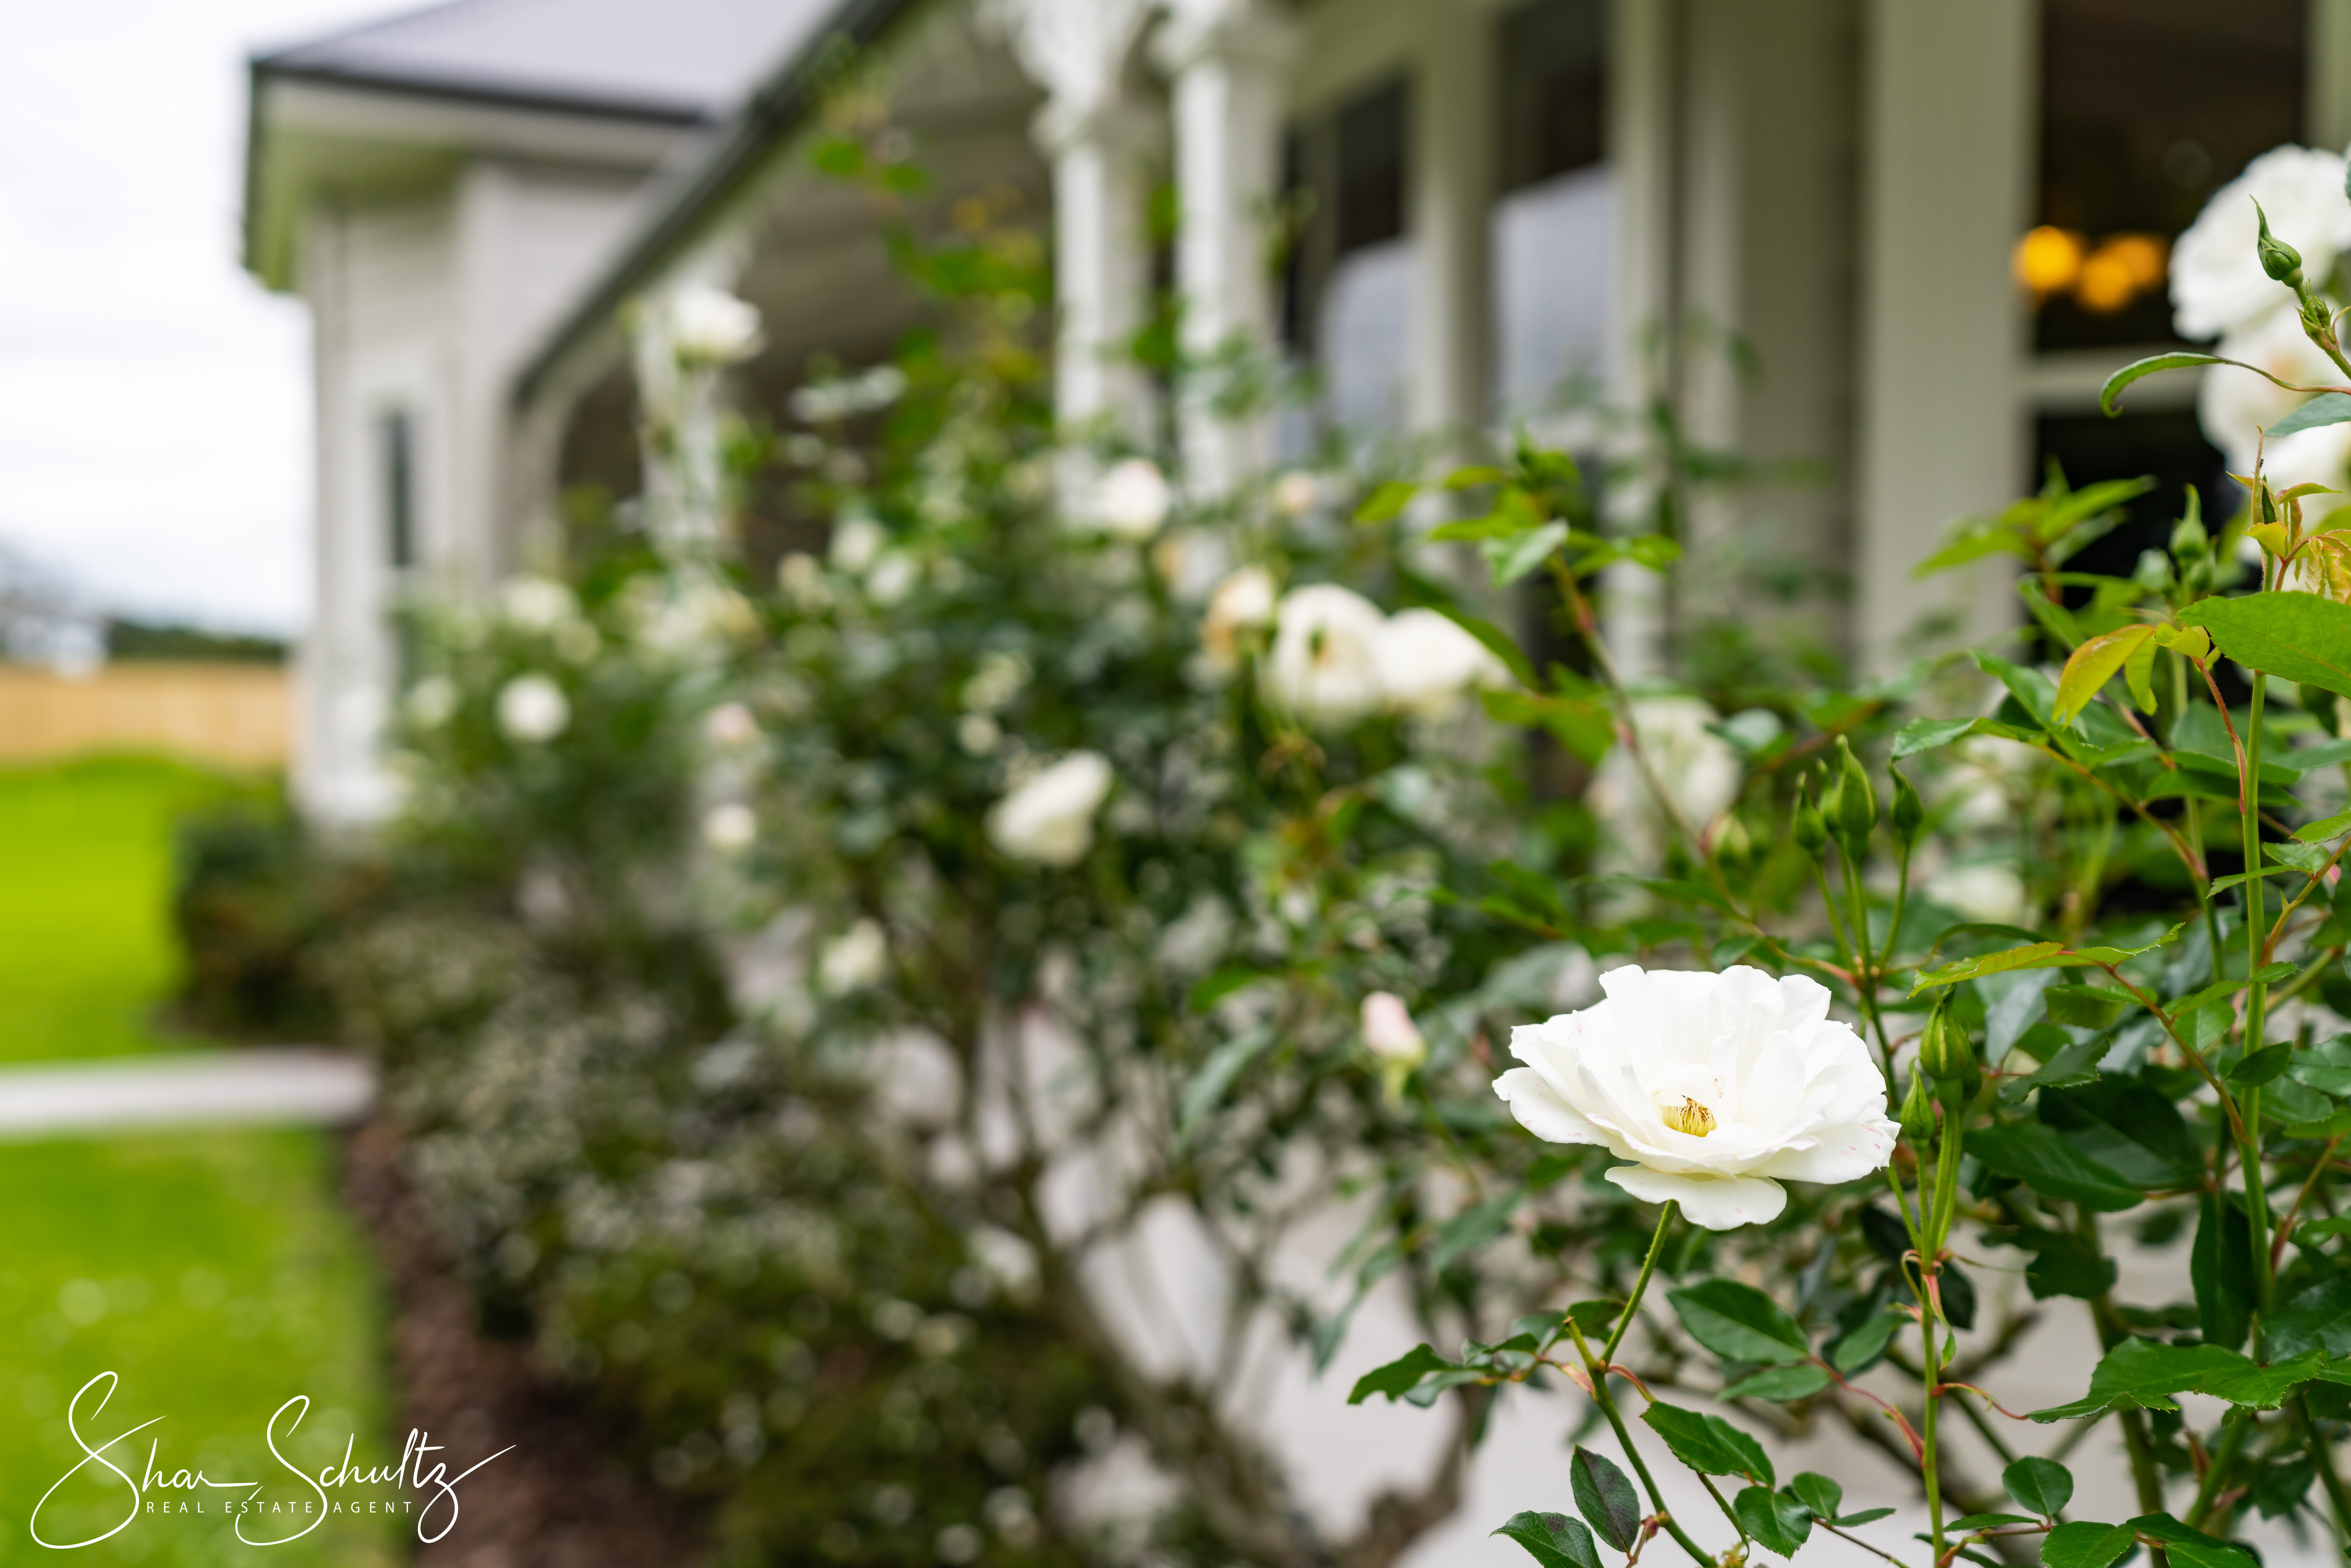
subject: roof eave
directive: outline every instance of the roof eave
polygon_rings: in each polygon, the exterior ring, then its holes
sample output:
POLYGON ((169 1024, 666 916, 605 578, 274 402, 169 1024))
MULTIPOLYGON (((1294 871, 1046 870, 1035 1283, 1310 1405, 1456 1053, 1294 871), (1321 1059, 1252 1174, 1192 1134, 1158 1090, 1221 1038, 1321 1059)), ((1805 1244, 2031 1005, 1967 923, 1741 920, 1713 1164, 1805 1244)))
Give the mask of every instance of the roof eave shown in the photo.
POLYGON ((605 329, 622 305, 684 246, 707 217, 735 198, 758 174, 770 149, 802 123, 821 70, 838 47, 866 47, 918 0, 844 0, 806 47, 791 55, 747 100, 716 146, 695 168, 534 354, 516 383, 514 397, 517 406, 531 403, 566 359, 605 329))

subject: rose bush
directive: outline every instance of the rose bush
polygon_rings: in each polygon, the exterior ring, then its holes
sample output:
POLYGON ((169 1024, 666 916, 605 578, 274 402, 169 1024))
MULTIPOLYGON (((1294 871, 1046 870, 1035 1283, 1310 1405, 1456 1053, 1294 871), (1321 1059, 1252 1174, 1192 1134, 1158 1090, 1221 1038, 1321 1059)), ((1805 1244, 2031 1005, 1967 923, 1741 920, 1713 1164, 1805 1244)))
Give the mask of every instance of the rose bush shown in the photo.
MULTIPOLYGON (((1565 1458, 1557 1499, 1501 1526, 1546 1565, 1667 1549, 1728 1564, 1841 1534, 1901 1563, 1913 1548, 1842 1499, 1865 1478, 1780 1473, 1777 1439, 1837 1422, 1926 1502, 1924 1565, 2000 1558, 2105 1568, 2144 1543, 2191 1568, 2239 1568, 2249 1515, 2346 1525, 2334 1447, 2351 1411, 2335 1150, 2351 1125, 2344 795, 2335 698, 2351 695, 2350 551, 2266 465, 2294 433, 2333 436, 2347 402, 2207 404, 2258 459, 2241 516, 2206 520, 2194 496, 2126 578, 2071 569, 2138 484, 2049 488, 1961 529, 1930 566, 2019 565, 2029 632, 1865 683, 1725 613, 1666 626, 1674 683, 1622 680, 1594 598, 1612 570, 1677 571, 1677 508, 1738 465, 1689 445, 1660 405, 1636 422, 1658 444, 1581 463, 1528 439, 1440 478, 1301 469, 1201 507, 1148 456, 1063 447, 1041 402, 1040 252, 1016 226, 978 221, 911 258, 941 318, 891 365, 826 378, 790 400, 790 438, 731 447, 787 466, 795 504, 830 533, 764 581, 635 537, 553 584, 436 614, 404 713, 407 889, 328 963, 354 1031, 381 1042, 415 1160, 491 1312, 630 1424, 650 1472, 708 1500, 737 1560, 1390 1563, 1451 1511, 1496 1409, 1559 1372, 1614 1444, 1565 1458), (1378 1295, 1424 1340, 1353 1385, 1448 1422, 1435 1461, 1336 1531, 1302 1509, 1238 1398, 1260 1335, 1326 1366, 1378 1295), (2042 1426, 2111 1418, 2136 1512, 2110 1523, 2066 1519, 2073 1478, 2000 1403, 2002 1362, 2041 1313, 2081 1312, 2101 1357, 2053 1396, 2006 1393, 2042 1426), (1170 1226, 1209 1260, 1221 1306, 1202 1356, 1140 1338, 1104 1276, 1149 1269, 1170 1226), (1125 1458, 1168 1483, 1142 1522, 1089 1511, 1082 1481, 1125 1458), (2171 1260, 2154 1297, 2126 1294, 2123 1238, 2171 1260), (1707 1479, 1683 1518, 1656 1479, 1665 1455, 1707 1479), (1957 1419, 2002 1461, 1997 1484, 1949 1440, 1957 1419), (1595 489, 1654 503, 1606 522, 1595 489)), ((2325 286, 2346 229, 2339 162, 2294 150, 2250 170, 2177 258, 2183 327, 2262 338, 2252 360, 2310 398, 2312 354, 2350 382, 2325 286)), ((682 372, 748 350, 743 321, 714 309, 682 372)), ((689 421, 661 421, 655 460, 691 465, 689 421)))

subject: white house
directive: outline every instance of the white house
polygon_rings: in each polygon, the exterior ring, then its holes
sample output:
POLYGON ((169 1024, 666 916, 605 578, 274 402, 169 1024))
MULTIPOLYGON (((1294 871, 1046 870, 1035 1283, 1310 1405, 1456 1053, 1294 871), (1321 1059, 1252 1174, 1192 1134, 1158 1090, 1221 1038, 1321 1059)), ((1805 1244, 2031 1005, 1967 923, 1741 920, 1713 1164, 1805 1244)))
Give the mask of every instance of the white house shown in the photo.
MULTIPOLYGON (((318 622, 302 650, 301 800, 321 819, 364 821, 390 801, 373 747, 400 671, 393 609, 417 575, 480 589, 562 538, 554 502, 573 481, 637 487, 631 327, 663 315, 624 308, 694 283, 720 283, 759 307, 767 347, 731 383, 744 403, 780 409, 814 354, 878 359, 918 307, 893 277, 868 204, 811 170, 805 154, 842 42, 878 64, 890 121, 935 178, 934 208, 981 188, 1010 191, 1051 222, 1060 293, 1057 400, 1071 420, 1136 418, 1148 391, 1101 352, 1141 321, 1154 277, 1144 204, 1163 180, 1179 195, 1173 272, 1196 347, 1243 334, 1322 366, 1331 417, 1358 427, 1445 432, 1501 423, 1582 370, 1627 400, 1662 383, 1710 444, 1826 464, 1824 484, 1690 518, 1698 547, 1763 536, 1847 587, 1815 599, 1820 623, 1864 665, 1884 666, 1936 610, 1980 630, 2013 618, 2005 581, 1910 579, 1955 518, 2008 503, 2057 460, 2076 482, 2147 472, 2221 494, 2219 456, 2200 444, 2186 378, 2145 382, 2121 421, 2097 415, 2096 392, 2111 369, 2172 341, 2160 249, 2250 157, 2279 142, 2351 141, 2351 0, 459 0, 255 61, 246 262, 316 312, 319 446, 318 622), (1269 214, 1308 214, 1280 275, 1267 267, 1269 214), (2015 270, 2021 241, 2043 234, 2030 288, 2015 270), (1698 341, 1745 343, 1755 369, 1698 341)), ((1293 432, 1178 410, 1191 481, 1215 487, 1277 460, 1293 432)), ((1503 1499, 1487 1475, 1555 1469, 1555 1432, 1529 1454, 1491 1444, 1460 1531, 1426 1542, 1416 1562, 1468 1561, 1503 1499)), ((1305 1478, 1354 1496, 1378 1444, 1417 1440, 1360 1414, 1302 1444, 1305 1478)), ((2090 1347, 2052 1339, 2046 1364, 2090 1347)))
MULTIPOLYGON (((317 616, 300 651, 298 792, 308 809, 329 821, 367 821, 389 805, 387 781, 376 764, 377 735, 402 663, 391 612, 406 585, 426 579, 480 588, 514 569, 509 410, 516 373, 595 283, 608 256, 643 230, 664 171, 693 160, 777 58, 802 46, 826 18, 823 0, 460 0, 253 59, 245 263, 271 287, 298 291, 312 307, 317 382, 317 616)), ((622 411, 610 434, 624 447, 632 437, 622 411)))
MULTIPOLYGON (((692 279, 723 282, 762 308, 769 346, 738 379, 746 401, 778 407, 813 354, 878 356, 914 308, 886 274, 865 206, 811 174, 801 153, 832 51, 844 40, 884 63, 893 122, 915 140, 939 196, 1008 184, 1052 212, 1062 333, 1058 397, 1073 418, 1127 408, 1144 393, 1099 352, 1138 321, 1150 283, 1143 205, 1155 182, 1173 181, 1184 216, 1173 265, 1196 345, 1249 333, 1321 364, 1332 416, 1360 427, 1447 428, 1499 423, 1579 368, 1625 397, 1667 383, 1705 442, 1827 465, 1827 484, 1690 521, 1696 534, 1759 533, 1850 587, 1819 607, 1853 653, 1882 664, 1938 605, 1980 628, 2011 614, 2001 582, 1915 585, 1907 573, 1953 519, 2010 500, 2057 457, 2075 480, 2147 470, 2198 483, 2186 381, 2142 386, 2130 420, 2098 422, 2091 404, 2107 370, 2171 338, 2159 283, 2024 290, 2011 258, 2036 224, 2070 231, 2095 260, 2116 235, 2168 239, 2249 156, 2278 141, 2351 140, 2351 0, 463 0, 256 59, 246 256, 256 275, 312 302, 319 342, 319 619, 302 652, 301 799, 324 817, 365 821, 388 804, 374 739, 401 663, 389 610, 417 573, 479 587, 557 539, 553 497, 582 476, 635 488, 625 302, 692 279), (1266 214, 1292 189, 1316 195, 1282 277, 1267 270, 1266 214), (1677 321, 1694 346, 1663 356, 1640 347, 1677 321), (1732 336, 1751 350, 1754 374, 1705 343, 1732 336)), ((1211 486, 1274 459, 1283 430, 1227 427, 1186 413, 1190 472, 1211 486)))

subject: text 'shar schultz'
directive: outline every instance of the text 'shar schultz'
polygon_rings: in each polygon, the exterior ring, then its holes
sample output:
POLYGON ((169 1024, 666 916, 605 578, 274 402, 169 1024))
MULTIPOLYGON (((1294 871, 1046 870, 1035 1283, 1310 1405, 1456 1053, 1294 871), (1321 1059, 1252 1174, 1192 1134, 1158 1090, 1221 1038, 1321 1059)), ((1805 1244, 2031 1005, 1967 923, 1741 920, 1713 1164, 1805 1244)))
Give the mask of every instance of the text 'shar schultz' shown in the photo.
POLYGON ((161 1439, 151 1436, 143 1463, 128 1439, 165 1419, 158 1416, 101 1440, 82 1429, 83 1419, 96 1423, 119 1384, 111 1370, 94 1376, 78 1391, 68 1409, 67 1427, 82 1457, 45 1492, 29 1520, 33 1539, 46 1548, 68 1550, 97 1544, 152 1516, 204 1516, 229 1521, 239 1541, 259 1547, 298 1541, 336 1515, 392 1515, 413 1519, 420 1542, 433 1543, 446 1536, 459 1516, 458 1484, 513 1448, 501 1448, 454 1474, 428 1433, 411 1429, 397 1465, 355 1466, 355 1435, 347 1435, 342 1460, 308 1471, 287 1458, 279 1446, 281 1437, 290 1440, 311 1406, 308 1396, 297 1395, 274 1411, 263 1432, 271 1457, 306 1490, 293 1496, 261 1497, 266 1481, 211 1479, 202 1469, 171 1469, 162 1457, 161 1439), (42 1511, 77 1477, 106 1495, 120 1495, 122 1512, 108 1529, 81 1540, 52 1540, 43 1533, 42 1511), (93 1390, 100 1390, 85 1418, 80 1406, 93 1390))

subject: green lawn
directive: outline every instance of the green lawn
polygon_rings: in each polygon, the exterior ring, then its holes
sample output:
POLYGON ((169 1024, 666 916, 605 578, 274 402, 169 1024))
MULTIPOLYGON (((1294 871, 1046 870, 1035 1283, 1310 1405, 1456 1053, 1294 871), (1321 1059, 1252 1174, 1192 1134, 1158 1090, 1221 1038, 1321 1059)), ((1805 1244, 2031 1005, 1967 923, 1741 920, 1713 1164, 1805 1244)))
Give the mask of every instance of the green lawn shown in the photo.
MULTIPOLYGON (((110 1370, 120 1379, 100 1413, 96 1388, 82 1399, 80 1428, 94 1445, 159 1416, 162 1419, 107 1452, 136 1481, 146 1472, 152 1439, 158 1470, 264 1483, 257 1499, 284 1505, 315 1497, 272 1458, 263 1436, 274 1411, 299 1394, 312 1402, 297 1432, 279 1422, 279 1448, 311 1470, 342 1458, 345 1434, 357 1434, 354 1463, 392 1465, 400 1448, 386 1444, 380 1291, 362 1243, 335 1201, 332 1140, 312 1132, 232 1131, 0 1144, 0 1186, 7 1218, 0 1260, 0 1563, 390 1564, 407 1529, 388 1519, 331 1515, 302 1540, 264 1550, 238 1543, 220 1511, 225 1490, 147 1491, 158 1506, 102 1542, 64 1558, 36 1544, 28 1529, 36 1504, 80 1457, 66 1424, 68 1401, 91 1379, 110 1370), (192 1503, 186 1516, 161 1513, 165 1498, 192 1503)), ((172 818, 232 787, 174 765, 121 759, 0 774, 0 1058, 26 1061, 129 1053, 198 1043, 158 1037, 149 1020, 177 968, 167 916, 172 818)), ((128 1484, 91 1463, 60 1487, 40 1514, 41 1536, 62 1543, 98 1534, 123 1517, 132 1500, 128 1484)), ((246 1517, 248 1537, 289 1535, 309 1518, 282 1511, 246 1517)), ((352 1488, 350 1497, 390 1499, 395 1488, 352 1488)))
POLYGON ((152 1050, 158 1043, 146 1017, 174 983, 178 962, 169 921, 172 826, 180 812, 230 793, 228 782, 179 765, 152 760, 102 758, 45 768, 0 770, 0 1061, 112 1055, 152 1050))

